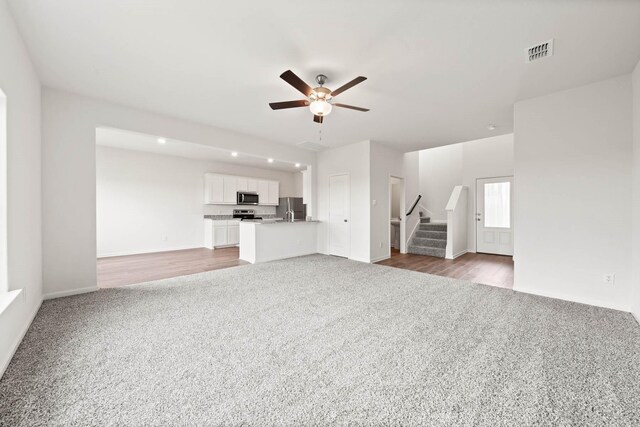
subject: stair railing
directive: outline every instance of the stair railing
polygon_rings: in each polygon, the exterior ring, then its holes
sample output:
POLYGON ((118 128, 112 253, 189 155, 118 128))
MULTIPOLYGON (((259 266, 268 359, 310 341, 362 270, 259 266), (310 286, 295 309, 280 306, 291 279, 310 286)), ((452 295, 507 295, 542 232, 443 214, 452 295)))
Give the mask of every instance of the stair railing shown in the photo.
POLYGON ((421 195, 417 195, 417 196, 409 211, 406 214, 406 216, 410 216, 414 210, 416 206, 417 206, 419 201, 422 197, 421 195))

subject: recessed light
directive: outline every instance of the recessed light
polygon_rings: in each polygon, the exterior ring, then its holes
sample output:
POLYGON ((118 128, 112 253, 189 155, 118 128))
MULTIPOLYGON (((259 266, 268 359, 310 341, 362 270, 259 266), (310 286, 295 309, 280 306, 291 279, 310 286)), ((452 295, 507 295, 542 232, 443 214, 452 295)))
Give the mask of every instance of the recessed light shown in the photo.
POLYGON ((295 167, 298 168, 302 165, 299 163, 295 163, 295 167))
POLYGON ((164 144, 168 141, 164 138, 158 138, 157 141, 160 144, 164 144))
POLYGON ((235 152, 231 152, 231 156, 236 157, 238 156, 238 153, 234 151, 235 152))
POLYGON ((492 124, 491 124, 487 126, 487 129, 491 131, 495 130, 497 127, 496 125, 492 124))
POLYGON ((274 159, 273 158, 269 158, 267 161, 270 163, 273 163, 274 161, 274 159))

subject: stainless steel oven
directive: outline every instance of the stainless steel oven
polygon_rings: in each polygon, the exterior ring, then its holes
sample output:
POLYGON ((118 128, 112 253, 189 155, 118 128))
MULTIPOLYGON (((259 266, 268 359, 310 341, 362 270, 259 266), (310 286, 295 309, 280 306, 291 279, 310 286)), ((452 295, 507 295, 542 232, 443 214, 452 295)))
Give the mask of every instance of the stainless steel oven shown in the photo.
POLYGON ((258 193, 254 192, 237 192, 237 205, 258 205, 259 203, 259 197, 258 193))

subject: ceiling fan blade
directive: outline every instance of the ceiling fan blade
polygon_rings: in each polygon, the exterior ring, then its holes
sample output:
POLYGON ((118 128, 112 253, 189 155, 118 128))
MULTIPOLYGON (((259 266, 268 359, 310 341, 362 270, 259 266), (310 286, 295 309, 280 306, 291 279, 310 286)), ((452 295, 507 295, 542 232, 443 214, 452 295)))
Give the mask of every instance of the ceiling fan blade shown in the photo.
POLYGON ((314 122, 319 123, 323 123, 323 116, 314 115, 313 120, 314 122))
POLYGON ((291 108, 304 107, 309 105, 309 101, 305 100, 298 100, 294 101, 290 101, 280 102, 269 103, 270 107, 274 110, 284 109, 291 108))
POLYGON ((362 82, 367 79, 367 78, 363 76, 360 76, 340 87, 332 92, 331 95, 334 97, 352 87, 362 82))
POLYGON ((312 94, 312 88, 309 86, 295 74, 291 70, 287 70, 279 76, 292 86, 308 97, 312 94))
POLYGON ((345 104, 337 103, 333 103, 332 105, 337 107, 346 108, 359 111, 366 112, 370 111, 369 109, 365 108, 358 107, 345 104))

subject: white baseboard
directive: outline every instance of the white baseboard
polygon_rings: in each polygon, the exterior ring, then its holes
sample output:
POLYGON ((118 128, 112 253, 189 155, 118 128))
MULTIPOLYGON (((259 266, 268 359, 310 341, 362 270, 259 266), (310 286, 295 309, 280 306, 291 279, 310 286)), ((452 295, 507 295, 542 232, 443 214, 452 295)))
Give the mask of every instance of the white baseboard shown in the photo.
POLYGON ((45 300, 63 297, 75 295, 92 292, 97 291, 99 288, 96 286, 92 287, 88 287, 75 289, 72 290, 60 291, 44 294, 43 299, 45 300))
POLYGON ((133 251, 117 252, 113 252, 103 253, 97 254, 97 258, 103 258, 134 255, 146 254, 167 252, 180 250, 197 249, 205 247, 206 246, 201 245, 199 246, 184 246, 166 247, 151 249, 133 251))
POLYGON ((515 284, 513 291, 535 295, 545 297, 557 299, 572 302, 589 305, 621 311, 625 312, 629 312, 628 307, 620 307, 612 304, 604 303, 601 301, 588 298, 576 298, 573 296, 560 293, 550 292, 540 292, 534 289, 519 287, 515 284))
POLYGON ((635 319, 639 326, 640 326, 640 313, 637 313, 632 311, 631 313, 632 315, 635 319))
POLYGON ((461 251, 456 254, 454 254, 452 259, 455 259, 467 253, 469 251, 467 250, 463 250, 461 251))
POLYGON ((10 349, 9 356, 3 363, 0 367, 0 377, 1 379, 13 357, 23 339, 36 316, 41 306, 42 302, 41 300, 30 315, 27 323, 23 327, 10 349))
POLYGON ((371 259, 370 263, 374 263, 387 259, 391 258, 390 257, 390 255, 386 255, 379 257, 372 259, 371 259))
POLYGON ((369 263, 372 262, 368 259, 364 259, 353 257, 348 257, 349 260, 351 260, 365 263, 369 263))

